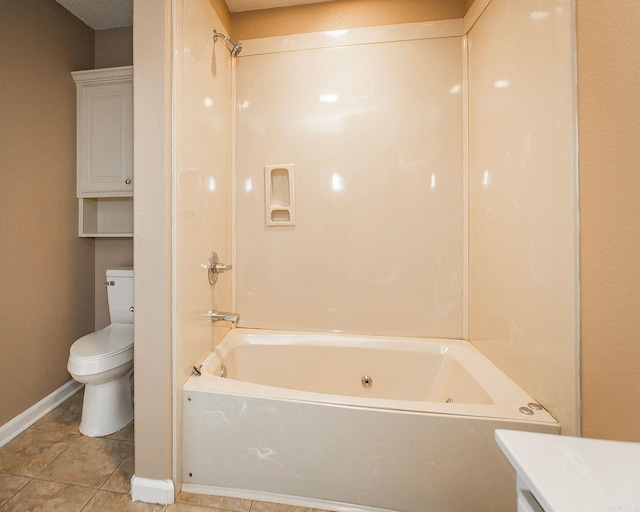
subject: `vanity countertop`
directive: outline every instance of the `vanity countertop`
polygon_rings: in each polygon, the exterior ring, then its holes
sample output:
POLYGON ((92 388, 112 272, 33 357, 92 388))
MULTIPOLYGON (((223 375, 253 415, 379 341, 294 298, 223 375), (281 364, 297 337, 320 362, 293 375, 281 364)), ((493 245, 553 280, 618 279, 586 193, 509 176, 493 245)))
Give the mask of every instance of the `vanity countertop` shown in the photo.
POLYGON ((519 477, 546 512, 640 512, 640 443, 625 442, 506 430, 496 430, 495 435, 498 444, 516 470, 519 477))

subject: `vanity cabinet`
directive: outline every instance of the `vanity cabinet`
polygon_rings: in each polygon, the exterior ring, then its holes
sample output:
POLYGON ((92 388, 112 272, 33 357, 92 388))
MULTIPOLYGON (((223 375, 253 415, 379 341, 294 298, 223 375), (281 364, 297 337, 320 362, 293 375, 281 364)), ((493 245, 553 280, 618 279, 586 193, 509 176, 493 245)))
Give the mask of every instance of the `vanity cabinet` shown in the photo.
POLYGON ((517 512, 604 512, 608 511, 631 512, 640 510, 640 443, 593 439, 511 430, 496 430, 495 435, 497 443, 516 471, 517 512))
POLYGON ((77 195, 79 202, 79 236, 90 237, 129 237, 133 235, 133 66, 72 72, 77 88, 77 195))

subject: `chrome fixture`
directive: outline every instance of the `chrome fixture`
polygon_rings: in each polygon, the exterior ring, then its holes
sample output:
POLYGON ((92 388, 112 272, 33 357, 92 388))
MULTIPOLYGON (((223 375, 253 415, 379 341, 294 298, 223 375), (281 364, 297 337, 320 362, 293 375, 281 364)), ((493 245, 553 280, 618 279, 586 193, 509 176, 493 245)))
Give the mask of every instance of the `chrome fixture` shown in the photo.
POLYGON ((212 322, 221 321, 227 321, 236 324, 238 323, 240 318, 239 314, 233 313, 213 311, 213 310, 205 314, 206 316, 210 317, 212 322))
POLYGON ((519 408, 519 412, 525 415, 534 415, 536 411, 543 410, 542 406, 536 402, 529 402, 527 405, 519 408))
POLYGON ((202 365, 201 365, 197 367, 195 366, 193 366, 193 375, 196 376, 201 376, 202 372, 202 365))
POLYGON ((373 384, 373 379, 372 377, 368 375, 364 375, 361 379, 361 383, 364 388, 370 388, 373 384))
POLYGON ((238 41, 230 38, 226 36, 221 33, 219 33, 215 30, 213 30, 212 36, 214 40, 214 44, 217 40, 217 38, 222 38, 226 46, 230 52, 232 57, 236 57, 240 53, 242 49, 242 44, 238 41))
POLYGON ((209 282, 212 286, 217 282, 218 274, 226 272, 232 269, 232 265, 228 264, 223 264, 219 263, 219 258, 216 252, 212 252, 210 256, 207 264, 201 264, 201 267, 208 270, 208 276, 209 282))
POLYGON ((227 377, 227 369, 225 365, 221 365, 220 376, 220 377, 225 378, 227 377))

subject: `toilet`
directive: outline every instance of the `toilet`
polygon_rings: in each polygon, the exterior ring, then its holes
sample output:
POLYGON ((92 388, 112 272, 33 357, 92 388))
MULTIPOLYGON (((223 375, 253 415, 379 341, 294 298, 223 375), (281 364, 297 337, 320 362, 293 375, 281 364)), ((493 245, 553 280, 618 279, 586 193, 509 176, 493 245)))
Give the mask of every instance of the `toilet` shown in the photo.
POLYGON ((134 279, 133 269, 106 270, 106 283, 111 324, 99 331, 86 335, 75 341, 71 347, 67 368, 73 379, 85 385, 82 415, 79 429, 82 434, 93 437, 109 435, 121 429, 133 419, 133 406, 130 379, 133 367, 134 279))

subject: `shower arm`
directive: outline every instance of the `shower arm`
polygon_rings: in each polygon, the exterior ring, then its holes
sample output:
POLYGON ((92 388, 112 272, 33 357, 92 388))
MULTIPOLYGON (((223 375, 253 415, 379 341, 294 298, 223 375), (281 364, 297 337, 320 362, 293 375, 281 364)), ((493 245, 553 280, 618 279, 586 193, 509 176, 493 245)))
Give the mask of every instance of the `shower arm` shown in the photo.
POLYGON ((223 40, 224 41, 226 42, 227 38, 227 37, 220 33, 218 33, 214 28, 212 35, 214 42, 216 42, 218 37, 222 38, 223 40))
POLYGON ((212 36, 215 44, 218 38, 222 39, 233 57, 235 57, 240 53, 242 49, 242 45, 240 42, 230 38, 221 33, 219 33, 214 29, 212 33, 212 36))

